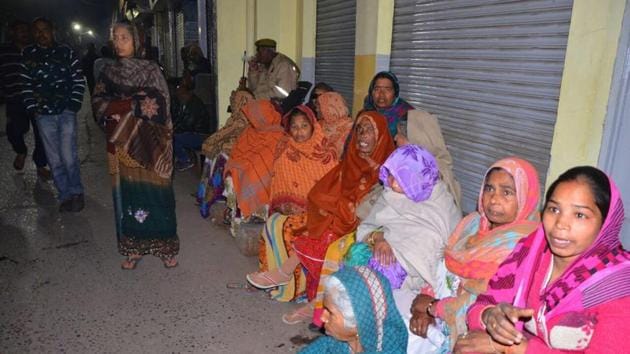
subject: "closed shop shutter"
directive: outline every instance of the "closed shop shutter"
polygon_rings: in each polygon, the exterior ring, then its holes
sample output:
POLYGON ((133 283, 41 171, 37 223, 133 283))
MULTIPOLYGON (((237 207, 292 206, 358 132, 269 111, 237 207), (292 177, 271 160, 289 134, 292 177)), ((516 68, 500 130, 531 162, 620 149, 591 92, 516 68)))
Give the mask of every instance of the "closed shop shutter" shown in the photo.
POLYGON ((346 0, 342 1, 334 0, 317 0, 316 39, 315 82, 325 82, 331 86, 344 97, 350 109, 352 108, 354 80, 355 37, 356 17, 356 0, 346 0))
POLYGON ((482 176, 488 166, 499 158, 511 155, 519 156, 533 163, 538 170, 543 186, 549 163, 549 154, 557 112, 557 107, 573 1, 568 0, 496 1, 492 0, 433 2, 414 0, 396 0, 390 67, 400 80, 402 96, 419 109, 426 110, 437 115, 448 146, 454 160, 454 170, 463 188, 463 208, 467 213, 475 209, 482 176))

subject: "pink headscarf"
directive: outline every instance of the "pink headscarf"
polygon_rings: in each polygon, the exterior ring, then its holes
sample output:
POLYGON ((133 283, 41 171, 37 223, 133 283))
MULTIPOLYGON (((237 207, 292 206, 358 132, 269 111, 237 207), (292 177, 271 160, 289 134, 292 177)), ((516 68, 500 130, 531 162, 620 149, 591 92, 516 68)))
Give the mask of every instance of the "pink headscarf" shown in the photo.
MULTIPOLYGON (((549 286, 541 296, 541 300, 546 304, 546 319, 550 318, 566 312, 583 310, 615 299, 630 295, 630 253, 622 249, 619 237, 624 217, 624 207, 617 188, 613 180, 609 177, 611 196, 609 211, 596 239, 591 246, 577 258, 565 272, 549 286)), ((479 296, 476 305, 492 305, 501 302, 509 302, 518 307, 526 307, 527 293, 532 286, 531 282, 536 269, 552 255, 547 243, 542 223, 536 231, 517 245, 514 251, 500 267, 490 282, 486 293, 479 296)))

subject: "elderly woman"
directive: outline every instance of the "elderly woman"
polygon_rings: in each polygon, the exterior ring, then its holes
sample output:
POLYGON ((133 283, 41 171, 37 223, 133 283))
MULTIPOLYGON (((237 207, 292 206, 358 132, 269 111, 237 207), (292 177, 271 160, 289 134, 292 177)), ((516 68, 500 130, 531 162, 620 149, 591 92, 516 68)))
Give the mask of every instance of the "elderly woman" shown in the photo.
POLYGON ((410 328, 412 334, 426 338, 429 326, 437 322, 438 326, 447 337, 442 344, 442 351, 450 351, 458 335, 466 332, 466 312, 477 296, 485 291, 489 280, 499 266, 511 252, 518 241, 535 230, 539 221, 537 206, 539 199, 539 183, 536 170, 529 162, 513 157, 500 160, 493 164, 485 175, 478 200, 478 212, 471 213, 462 220, 449 238, 444 254, 446 270, 441 281, 447 284, 452 296, 445 296, 429 292, 423 292, 413 301, 410 328))
POLYGON ((399 120, 403 119, 409 110, 413 110, 412 106, 400 97, 400 89, 397 77, 394 73, 387 71, 383 71, 376 74, 370 84, 367 97, 365 98, 364 105, 364 110, 374 110, 385 116, 387 119, 389 131, 393 138, 397 132, 397 124, 399 120))
POLYGON ((319 115, 319 121, 322 127, 324 134, 330 143, 334 145, 339 156, 341 157, 347 137, 351 130, 353 122, 349 115, 349 111, 346 103, 342 96, 336 92, 327 92, 318 96, 317 103, 319 115))
POLYGON ((128 22, 119 22, 112 27, 112 38, 118 60, 104 68, 95 87, 92 102, 94 114, 98 124, 104 127, 107 137, 107 149, 110 174, 112 178, 115 217, 119 252, 127 258, 121 265, 123 269, 133 270, 144 255, 150 254, 162 259, 165 267, 170 268, 177 266, 176 256, 179 250, 175 211, 175 200, 172 185, 173 158, 172 153, 172 125, 169 106, 169 94, 167 84, 158 66, 153 62, 139 58, 140 44, 136 28, 128 22))
POLYGON ((318 100, 319 96, 327 92, 334 92, 334 89, 329 85, 323 82, 319 82, 314 85, 310 95, 309 100, 306 104, 307 108, 308 106, 319 118, 318 100))
MULTIPOLYGON (((403 316, 407 315, 413 297, 425 287, 438 288, 438 266, 443 259, 442 251, 449 236, 461 218, 461 214, 455 204, 453 198, 440 178, 439 171, 435 158, 424 148, 410 144, 397 148, 380 168, 380 179, 385 187, 368 214, 358 227, 355 240, 364 242, 351 247, 349 257, 366 259, 372 254, 369 264, 387 276, 394 289, 395 297, 398 292, 406 294, 409 299, 404 307, 403 316)), ((338 267, 328 270, 332 265, 327 263, 326 272, 322 271, 319 288, 316 298, 313 322, 317 325, 321 325, 318 314, 322 308, 323 292, 322 281, 338 267)), ((327 256, 326 263, 334 262, 332 258, 327 256)), ((351 264, 366 264, 360 262, 351 264)))
POLYGON ((620 353, 628 351, 627 335, 630 318, 630 254, 622 248, 619 237, 624 219, 623 205, 615 183, 601 171, 589 166, 571 168, 561 175, 549 188, 540 226, 531 235, 520 242, 494 275, 486 292, 478 297, 468 313, 468 322, 472 331, 459 338, 455 352, 504 353, 547 353, 570 352, 593 353, 620 353))
POLYGON ((319 353, 406 353, 407 335, 404 323, 395 307, 390 288, 389 283, 383 276, 367 267, 346 267, 328 278, 325 285, 325 295, 324 299, 325 309, 321 316, 322 323, 324 322, 327 335, 319 338, 300 352, 304 354, 319 353))
MULTIPOLYGON (((314 299, 318 284, 320 272, 327 248, 331 243, 343 236, 354 231, 359 223, 355 213, 356 207, 368 193, 371 187, 378 182, 378 169, 393 150, 392 136, 388 133, 385 118, 376 112, 361 112, 358 117, 346 156, 336 167, 331 170, 313 187, 308 196, 307 213, 290 218, 285 225, 284 232, 288 232, 293 241, 296 254, 290 257, 278 268, 269 272, 252 274, 248 275, 248 281, 258 288, 272 288, 289 284, 293 278, 296 267, 300 264, 307 270, 307 293, 309 300, 314 299)), ((282 319, 289 324, 312 318, 313 307, 308 305, 282 319)))
POLYGON ((223 175, 224 169, 232 149, 238 138, 248 125, 248 121, 243 112, 242 108, 255 99, 249 90, 238 90, 233 92, 230 98, 230 108, 231 114, 224 126, 205 140, 202 146, 202 151, 206 158, 199 187, 197 194, 201 215, 206 218, 209 214, 209 209, 216 200, 223 199, 224 183, 223 175))

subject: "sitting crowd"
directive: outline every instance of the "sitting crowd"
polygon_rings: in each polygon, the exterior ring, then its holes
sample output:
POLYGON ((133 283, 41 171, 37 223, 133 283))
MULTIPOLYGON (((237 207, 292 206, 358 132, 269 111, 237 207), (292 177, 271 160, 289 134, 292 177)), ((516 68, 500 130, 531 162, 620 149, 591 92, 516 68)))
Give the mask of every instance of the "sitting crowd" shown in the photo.
POLYGON ((315 84, 309 102, 302 106, 306 86, 296 83, 299 71, 291 60, 276 53, 274 40, 257 41, 259 62, 249 62, 256 75, 255 86, 240 85, 230 98, 231 116, 218 131, 196 118, 208 115, 185 81, 177 90, 179 105, 170 110, 169 88, 158 65, 142 58, 137 30, 128 22, 115 23, 111 34, 118 61, 105 66, 96 83, 92 100, 95 118, 106 135, 119 252, 126 257, 121 267, 132 271, 146 254, 159 257, 167 268, 176 267, 179 248, 172 177, 174 150, 177 160, 174 166, 184 170, 192 165, 185 148, 201 149, 206 158, 197 196, 204 218, 217 209, 234 236, 247 224, 258 232, 259 269, 244 276, 253 287, 268 291, 272 300, 302 302, 301 306, 281 318, 288 325, 304 324, 327 333, 303 349, 303 353, 464 353, 627 352, 623 338, 630 315, 630 255, 619 242, 625 211, 616 185, 604 172, 589 166, 574 167, 561 175, 549 188, 540 212, 541 186, 535 166, 519 157, 504 157, 488 167, 480 187, 476 210, 462 218, 460 186, 452 170, 452 160, 435 115, 414 108, 401 97, 397 76, 390 72, 378 72, 371 82, 362 110, 353 119, 342 96, 324 83, 315 84), (284 80, 273 77, 285 72, 284 80))
POLYGON ((622 203, 613 181, 595 167, 576 167, 564 173, 548 189, 542 212, 538 171, 530 162, 513 156, 500 159, 489 167, 480 186, 477 209, 462 218, 460 186, 453 173, 451 159, 435 116, 415 109, 401 97, 396 75, 381 71, 372 80, 363 108, 353 120, 342 96, 324 83, 315 85, 308 103, 280 112, 271 100, 258 100, 246 89, 235 91, 231 96, 232 115, 224 126, 202 144, 206 160, 198 197, 204 217, 213 204, 225 209, 223 221, 235 232, 244 224, 259 225, 259 269, 245 276, 251 286, 268 291, 272 300, 303 303, 281 319, 287 325, 308 324, 311 329, 325 328, 326 334, 303 349, 304 353, 362 352, 417 353, 475 352, 480 353, 563 352, 623 352, 623 321, 630 319, 630 257, 620 244, 619 235, 624 216, 622 203))

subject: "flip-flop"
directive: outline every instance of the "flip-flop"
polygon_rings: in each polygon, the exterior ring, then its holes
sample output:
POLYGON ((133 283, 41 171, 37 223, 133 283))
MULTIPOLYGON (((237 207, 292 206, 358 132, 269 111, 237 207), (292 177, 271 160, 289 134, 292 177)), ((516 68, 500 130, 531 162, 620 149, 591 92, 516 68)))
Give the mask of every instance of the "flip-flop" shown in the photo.
POLYGON ((140 261, 142 261, 143 256, 132 257, 128 256, 125 261, 124 260, 122 264, 121 262, 121 269, 124 270, 132 270, 136 269, 137 266, 140 261), (125 264, 127 264, 130 266, 125 266, 125 264))
POLYGON ((306 322, 312 322, 314 308, 309 304, 301 307, 288 314, 284 314, 282 317, 282 322, 288 325, 294 325, 306 322))
POLYGON ((258 272, 256 273, 247 274, 246 277, 248 282, 257 288, 262 289, 269 289, 288 284, 290 281, 290 277, 288 280, 279 282, 276 281, 267 275, 266 272, 258 272), (253 278, 256 276, 259 276, 271 284, 267 285, 263 285, 258 282, 253 278))
POLYGON ((165 268, 168 269, 174 268, 178 266, 179 264, 179 262, 174 258, 162 258, 162 261, 165 268), (173 262, 174 260, 174 264, 169 262, 173 262))

